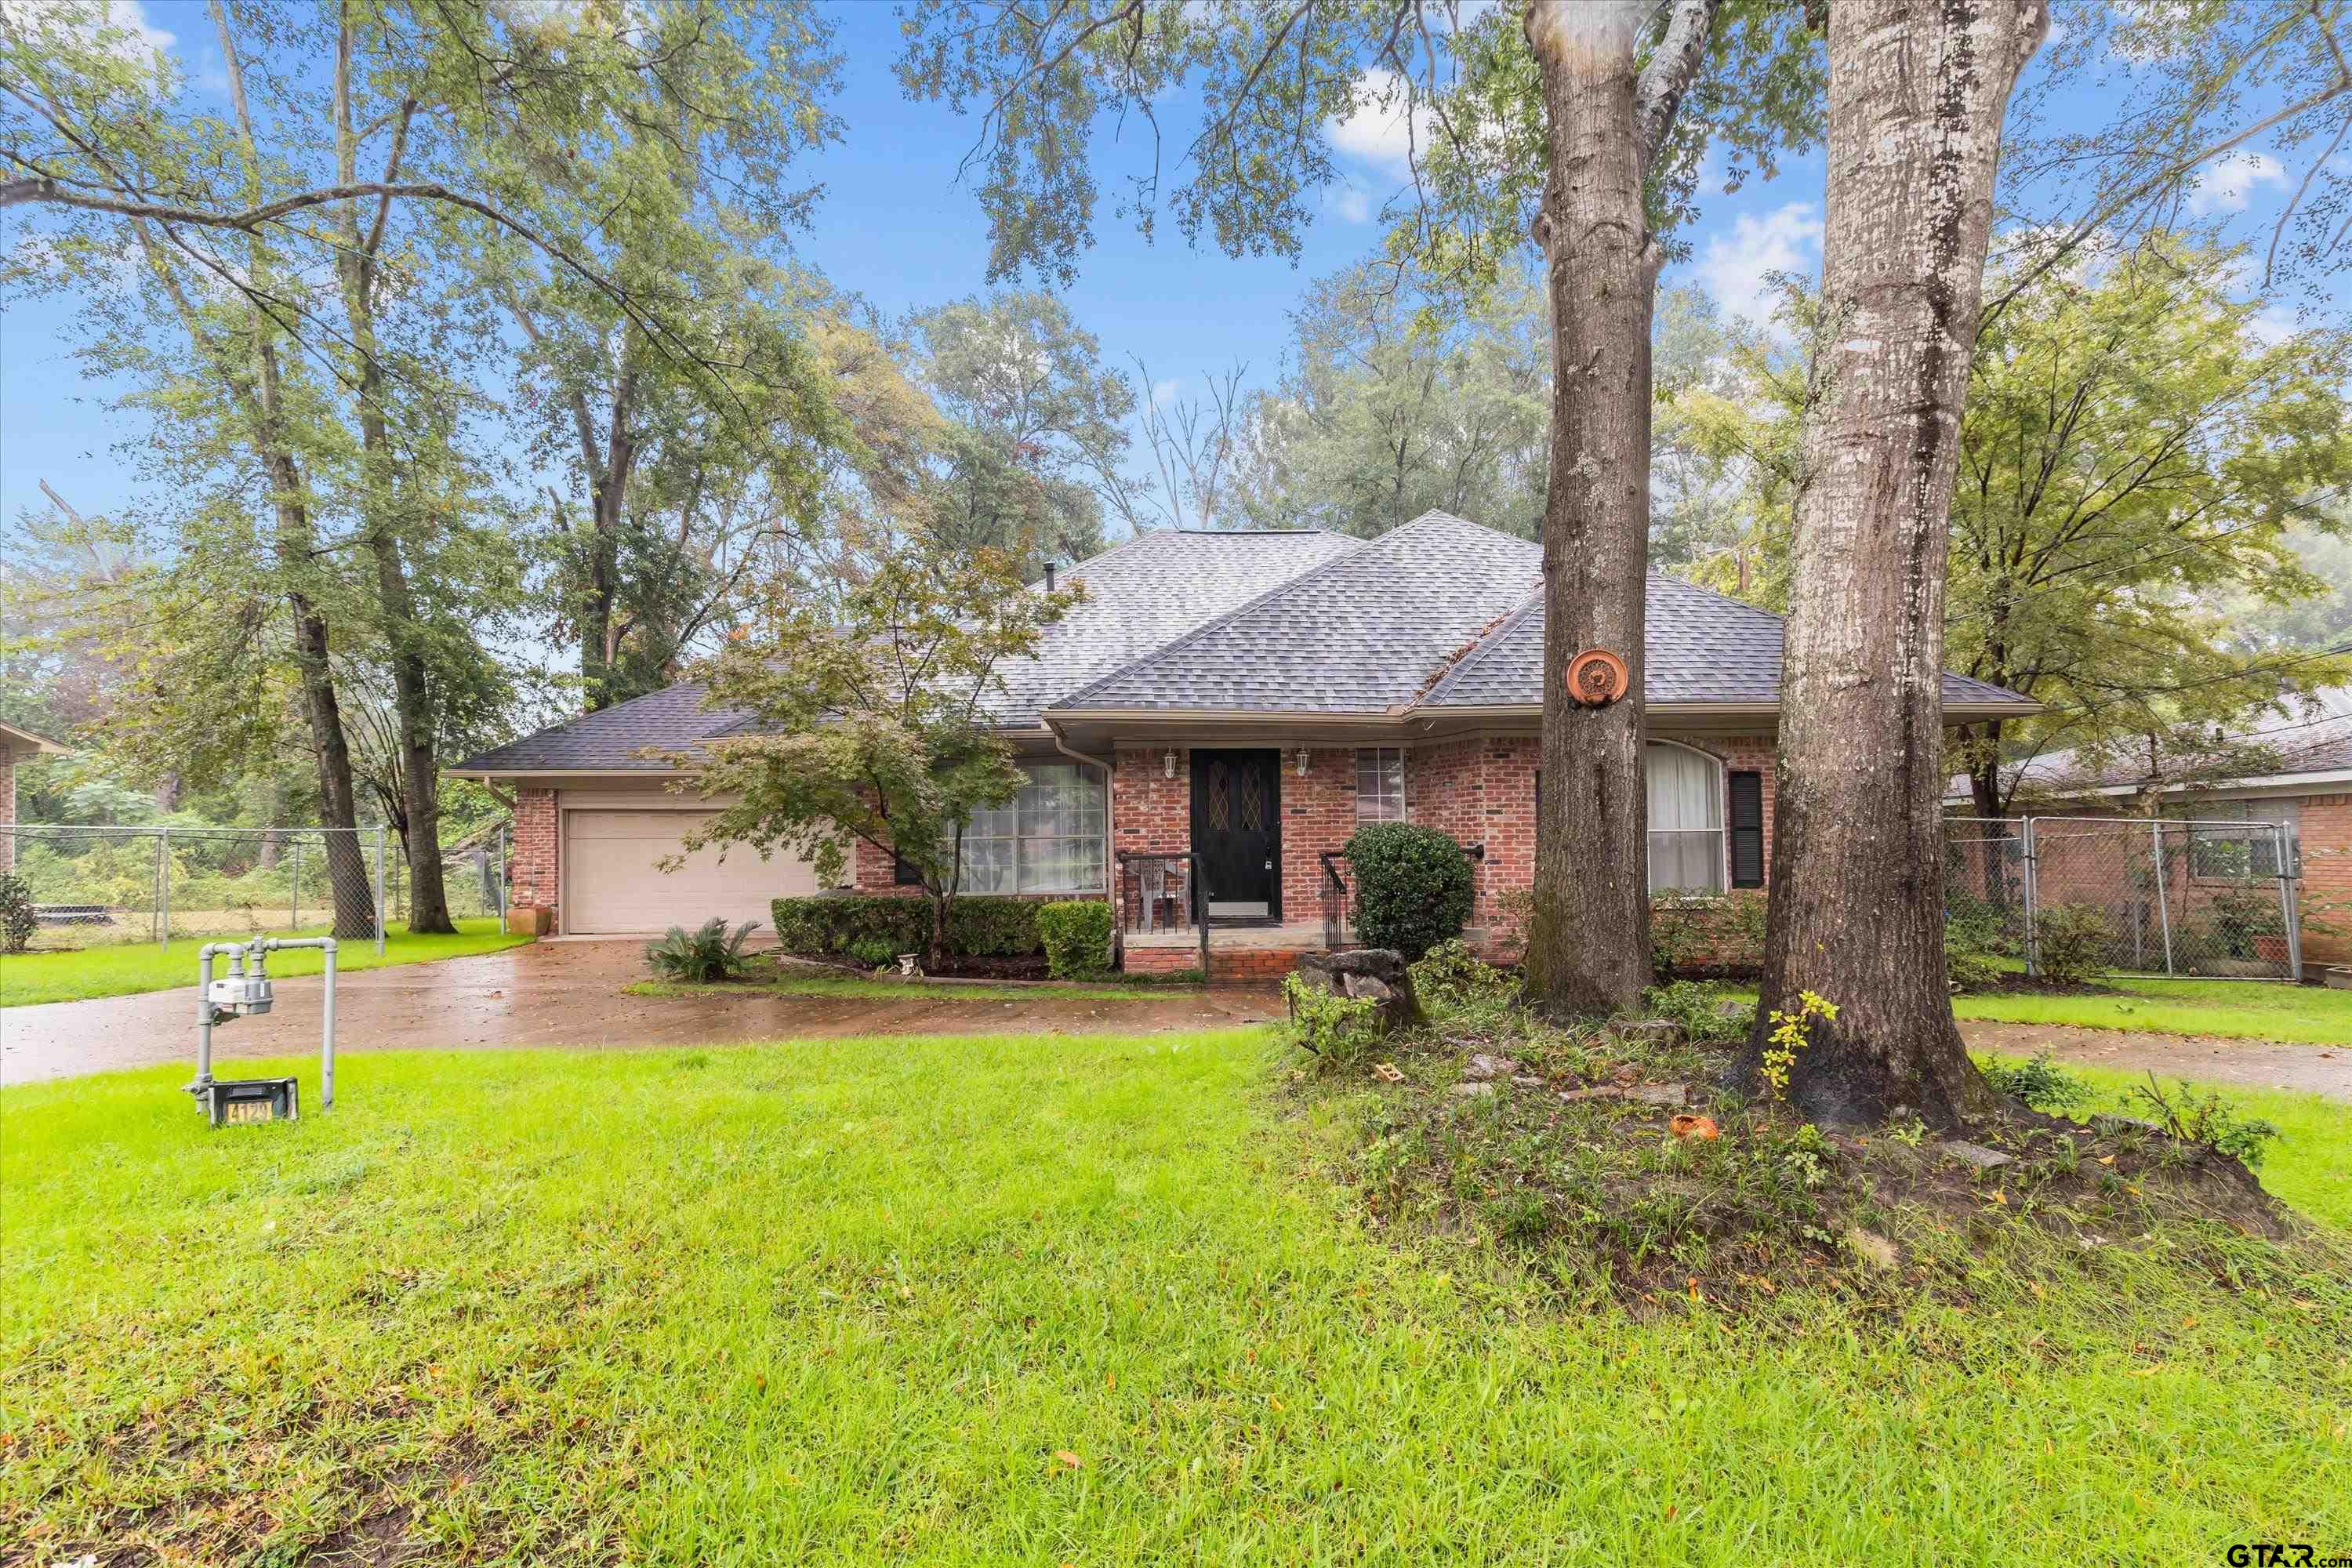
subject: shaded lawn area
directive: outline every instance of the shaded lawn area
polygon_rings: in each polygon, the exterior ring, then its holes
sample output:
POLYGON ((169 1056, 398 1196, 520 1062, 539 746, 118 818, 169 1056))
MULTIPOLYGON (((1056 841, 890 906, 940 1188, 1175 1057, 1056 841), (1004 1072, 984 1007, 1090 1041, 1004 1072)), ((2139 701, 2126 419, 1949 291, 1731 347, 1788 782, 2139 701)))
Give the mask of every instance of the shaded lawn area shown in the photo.
POLYGON ((708 984, 654 980, 635 982, 622 988, 629 994, 650 996, 759 994, 771 995, 873 1001, 961 1001, 1033 1002, 1054 999, 1132 1001, 1145 1002, 1205 994, 1205 986, 1145 983, 1028 984, 881 979, 860 976, 795 976, 775 979, 761 978, 757 971, 746 981, 708 984))
MULTIPOLYGON (((2229 1294, 2105 1249, 2037 1285, 1872 1321, 1835 1297, 1785 1295, 1777 1317, 1729 1321, 1675 1300, 1650 1317, 1559 1314, 1492 1236, 1392 1247, 1328 1174, 1339 1130, 1271 1095, 1268 1031, 1137 1038, 837 1039, 680 1053, 354 1054, 341 1066, 338 1110, 295 1124, 207 1132, 167 1068, 0 1091, 1 1533, 39 1562, 139 1542, 196 1560, 520 1558, 694 1563, 1321 1562, 1987 1563, 2213 1559, 2235 1541, 2352 1541, 2351 1351, 2309 1351, 2292 1301, 2229 1294)), ((2292 1157, 2346 1163, 2342 1116, 2305 1130, 2330 1142, 2292 1157)))
POLYGON ((2352 992, 2317 986, 2242 980, 2103 980, 2122 994, 2028 995, 2013 994, 1964 994, 1954 998, 1955 1015, 1961 1018, 2191 1035, 2205 1035, 2334 1045, 2352 1045, 2352 992))
MULTIPOLYGON (((46 951, 0 956, 0 1007, 118 995, 195 985, 201 941, 181 940, 162 947, 151 943, 98 946, 74 951, 46 951)), ((371 940, 340 943, 337 958, 339 973, 494 952, 525 943, 531 938, 504 933, 495 916, 457 920, 458 934, 411 936, 401 922, 387 923, 384 954, 379 957, 371 940)), ((316 974, 323 968, 323 955, 315 950, 271 954, 268 972, 278 977, 316 974)), ((271 935, 325 936, 331 929, 323 925, 297 932, 271 931, 271 935)))

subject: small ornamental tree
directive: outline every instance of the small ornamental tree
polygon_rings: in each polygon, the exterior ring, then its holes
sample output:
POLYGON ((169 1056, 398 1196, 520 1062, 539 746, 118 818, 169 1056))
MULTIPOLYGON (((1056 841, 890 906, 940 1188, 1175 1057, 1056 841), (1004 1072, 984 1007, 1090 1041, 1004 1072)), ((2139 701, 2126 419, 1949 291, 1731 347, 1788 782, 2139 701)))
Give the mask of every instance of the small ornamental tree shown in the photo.
POLYGON ((739 637, 691 671, 707 687, 706 707, 743 714, 739 731, 668 759, 688 773, 681 786, 709 799, 735 797, 684 837, 684 850, 747 844, 765 858, 779 850, 810 860, 825 885, 837 884, 859 840, 912 868, 931 907, 929 964, 942 964, 964 831, 976 811, 1010 803, 1023 782, 1006 741, 991 727, 990 700, 1002 694, 1003 667, 1035 651, 1043 629, 1058 619, 1084 591, 1030 592, 998 552, 983 550, 952 558, 901 542, 833 594, 782 584, 763 596, 761 634, 739 637))
POLYGON ((1474 884, 1470 859, 1456 841, 1435 829, 1405 823, 1382 823, 1359 828, 1346 848, 1356 879, 1356 923, 1366 946, 1398 949, 1409 962, 1419 960, 1433 947, 1459 936, 1472 909, 1474 884))

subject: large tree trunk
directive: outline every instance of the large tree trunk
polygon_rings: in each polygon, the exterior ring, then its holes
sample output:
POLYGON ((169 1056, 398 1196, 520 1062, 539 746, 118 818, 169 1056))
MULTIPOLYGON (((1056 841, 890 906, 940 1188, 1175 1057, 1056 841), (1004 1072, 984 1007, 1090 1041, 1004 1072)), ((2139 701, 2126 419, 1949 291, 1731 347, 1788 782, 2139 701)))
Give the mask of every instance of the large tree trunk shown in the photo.
POLYGON ((1547 648, 1537 860, 1525 975, 1531 1001, 1552 1013, 1608 1014, 1636 1010, 1651 977, 1643 711, 1651 418, 1651 326, 1658 255, 1647 231, 1636 116, 1635 47, 1642 0, 1534 0, 1524 25, 1539 68, 1549 128, 1550 174, 1536 236, 1545 252, 1554 322, 1550 476, 1543 538, 1547 648), (1628 670, 1629 690, 1619 701, 1587 708, 1570 697, 1565 678, 1570 660, 1592 647, 1617 653, 1628 670))
MULTIPOLYGON (((1829 9, 1828 213, 1816 394, 1802 441, 1803 481, 1796 513, 1762 1009, 1795 1012, 1800 992, 1816 992, 1841 1008, 1835 1023, 1818 1026, 1790 1070, 1790 1099, 1812 1119, 1841 1123, 1876 1121, 1903 1107, 1938 1126, 1992 1110, 1999 1102, 1966 1054, 1950 1009, 1943 952, 1940 802, 1946 786, 1939 689, 1948 524, 1964 395, 1978 322, 2002 121, 2014 80, 2047 26, 2042 0, 1837 0, 1829 9)), ((1751 1079, 1770 1020, 1763 1017, 1748 1052, 1751 1079)))

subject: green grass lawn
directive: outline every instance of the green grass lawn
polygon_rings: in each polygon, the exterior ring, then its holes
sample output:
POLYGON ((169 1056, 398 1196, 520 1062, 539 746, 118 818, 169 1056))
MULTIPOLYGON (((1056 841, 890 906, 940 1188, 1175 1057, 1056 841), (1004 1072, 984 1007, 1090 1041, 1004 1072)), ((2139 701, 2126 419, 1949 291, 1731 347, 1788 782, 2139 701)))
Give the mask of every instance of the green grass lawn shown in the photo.
MULTIPOLYGON (((146 1546, 175 1561, 510 1560, 698 1563, 2205 1563, 2250 1540, 2352 1543, 2352 1362, 2336 1310, 2294 1295, 2235 1296, 2118 1247, 2058 1262, 2045 1296, 1988 1280, 1971 1306, 1923 1305, 1892 1324, 1824 1296, 1737 1321, 1673 1300, 1653 1317, 1563 1316, 1492 1237, 1392 1245, 1324 1174, 1338 1130, 1270 1094, 1266 1031, 1129 1038, 842 1039, 687 1052, 352 1055, 341 1066, 338 1109, 295 1124, 207 1132, 166 1068, 0 1091, 0 1533, 29 1563, 146 1546)), ((2311 1118, 2309 1160, 2347 1161, 2343 1115, 2311 1118)))
MULTIPOLYGON (((194 985, 197 974, 199 941, 184 940, 163 946, 141 944, 94 947, 70 952, 37 952, 0 956, 0 1007, 119 995, 194 985)), ((384 952, 379 957, 372 942, 347 942, 338 946, 338 972, 415 963, 501 950, 527 942, 530 938, 506 934, 494 917, 457 920, 458 934, 411 936, 398 921, 387 925, 384 952)), ((323 968, 323 955, 313 949, 271 955, 268 966, 273 976, 315 974, 323 968)), ((324 926, 298 933, 313 937, 328 933, 324 926)))
POLYGON ((653 996, 741 994, 750 991, 764 994, 873 1001, 1003 1001, 1029 1002, 1057 999, 1138 1001, 1202 994, 1205 987, 1147 984, 1019 985, 970 982, 905 981, 856 976, 816 975, 712 984, 694 984, 656 980, 637 981, 623 988, 630 994, 653 996))
POLYGON ((2309 985, 2219 980, 2119 980, 2105 982, 2124 994, 2044 996, 2007 994, 1966 994, 1955 998, 1955 1013, 1959 1018, 2215 1036, 2352 1046, 2352 992, 2309 985))

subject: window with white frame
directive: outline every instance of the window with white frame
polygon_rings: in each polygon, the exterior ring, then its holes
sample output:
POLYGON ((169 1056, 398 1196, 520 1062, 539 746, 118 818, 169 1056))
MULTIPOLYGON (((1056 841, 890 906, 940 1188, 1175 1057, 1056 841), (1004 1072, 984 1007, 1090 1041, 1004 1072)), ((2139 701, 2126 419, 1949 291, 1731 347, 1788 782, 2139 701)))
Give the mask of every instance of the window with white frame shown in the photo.
POLYGON ((1403 752, 1400 747, 1359 748, 1356 753, 1355 817, 1358 822, 1403 821, 1406 817, 1403 752))
POLYGON ((975 812, 961 843, 960 892, 981 894, 1100 892, 1105 889, 1107 805, 1104 782, 1097 770, 1072 763, 1021 763, 1025 780, 1014 800, 1004 806, 975 812))
POLYGON ((1649 834, 1648 884, 1652 893, 1669 890, 1719 892, 1725 889, 1724 810, 1725 786, 1722 764, 1714 757, 1685 746, 1652 741, 1644 751, 1649 834))
POLYGON ((2290 870, 2298 863, 2299 802, 2291 798, 2255 800, 2199 800, 2162 809, 2164 816, 2189 819, 2189 866, 2192 878, 2202 880, 2248 880, 2274 879, 2279 875, 2282 848, 2290 870), (2245 823, 2243 829, 2225 825, 2245 823))

